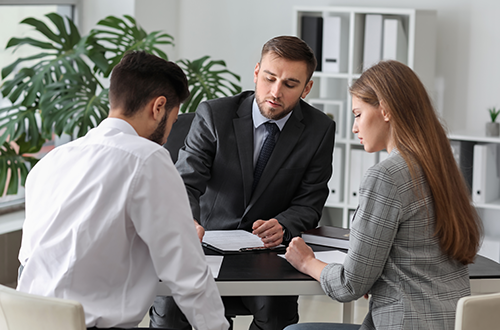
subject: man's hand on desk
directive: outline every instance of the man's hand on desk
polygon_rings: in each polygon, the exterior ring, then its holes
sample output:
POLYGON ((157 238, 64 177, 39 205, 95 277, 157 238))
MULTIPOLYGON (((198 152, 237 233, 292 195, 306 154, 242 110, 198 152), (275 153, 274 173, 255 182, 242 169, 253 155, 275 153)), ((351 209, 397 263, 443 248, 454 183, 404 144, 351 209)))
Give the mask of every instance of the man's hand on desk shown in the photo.
POLYGON ((252 227, 253 231, 252 233, 256 235, 261 239, 264 244, 265 248, 270 248, 275 247, 279 245, 283 242, 283 228, 277 219, 271 219, 266 221, 264 220, 259 220, 255 221, 252 227))
POLYGON ((205 233, 205 229, 195 220, 194 219, 195 226, 200 242, 202 241, 205 233))

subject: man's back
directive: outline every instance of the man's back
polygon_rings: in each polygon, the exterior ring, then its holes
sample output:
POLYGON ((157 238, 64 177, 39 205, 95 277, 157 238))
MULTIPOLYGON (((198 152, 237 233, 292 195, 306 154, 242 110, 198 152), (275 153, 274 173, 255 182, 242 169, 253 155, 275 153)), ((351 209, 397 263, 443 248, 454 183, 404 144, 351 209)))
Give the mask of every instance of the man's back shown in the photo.
POLYGON ((191 222, 177 221, 181 219, 192 219, 182 181, 178 175, 167 151, 159 145, 137 135, 131 126, 119 119, 108 119, 83 138, 57 148, 46 156, 31 172, 27 183, 26 206, 26 218, 20 260, 25 266, 18 286, 19 290, 43 295, 74 299, 81 302, 85 308, 87 326, 109 327, 113 326, 130 327, 137 325, 146 312, 154 297, 158 276, 167 281, 180 275, 188 277, 207 272, 199 242, 191 222), (198 260, 198 269, 191 268, 188 274, 176 269, 180 260, 198 260), (190 248, 172 253, 172 246, 186 245, 190 248), (166 263, 171 263, 171 269, 166 269, 166 263), (150 256, 150 250, 159 252, 150 256))

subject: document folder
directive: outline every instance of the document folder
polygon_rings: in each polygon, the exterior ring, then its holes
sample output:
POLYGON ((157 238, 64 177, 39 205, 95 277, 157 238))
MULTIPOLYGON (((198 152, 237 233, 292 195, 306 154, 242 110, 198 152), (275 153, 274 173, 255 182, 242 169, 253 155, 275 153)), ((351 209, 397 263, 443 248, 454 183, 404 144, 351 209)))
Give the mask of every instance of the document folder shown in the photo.
POLYGON ((268 248, 264 247, 264 244, 258 236, 244 230, 210 230, 205 232, 202 242, 203 246, 224 254, 231 254, 247 252, 255 252, 267 250, 280 251, 285 249, 285 245, 280 245, 274 248, 268 248))

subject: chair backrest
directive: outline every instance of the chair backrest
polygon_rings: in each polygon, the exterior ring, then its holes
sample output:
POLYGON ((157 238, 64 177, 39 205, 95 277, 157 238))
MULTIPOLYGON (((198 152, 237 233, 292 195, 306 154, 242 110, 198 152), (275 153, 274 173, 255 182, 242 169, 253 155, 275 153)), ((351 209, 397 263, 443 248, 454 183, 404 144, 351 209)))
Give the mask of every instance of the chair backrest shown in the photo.
POLYGON ((455 322, 455 330, 468 330, 491 329, 498 329, 500 326, 500 293, 493 294, 489 294, 470 296, 459 299, 457 306, 455 322))
POLYGON ((185 138, 191 126, 192 121, 196 113, 184 113, 178 115, 178 120, 173 124, 172 129, 168 138, 167 142, 163 145, 169 152, 174 163, 178 160, 178 152, 180 148, 184 145, 185 138))
POLYGON ((56 298, 46 297, 20 292, 8 287, 0 285, 0 329, 4 330, 22 330, 26 329, 49 330, 86 330, 85 317, 82 305, 78 302, 56 298))

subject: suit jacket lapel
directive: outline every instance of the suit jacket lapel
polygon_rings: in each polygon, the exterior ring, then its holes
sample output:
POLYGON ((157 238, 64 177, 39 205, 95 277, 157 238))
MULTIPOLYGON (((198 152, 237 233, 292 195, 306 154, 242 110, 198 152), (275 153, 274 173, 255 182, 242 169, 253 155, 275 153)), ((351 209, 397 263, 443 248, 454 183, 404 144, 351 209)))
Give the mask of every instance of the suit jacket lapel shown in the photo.
POLYGON ((245 215, 258 198, 265 190, 279 170, 283 163, 294 149, 298 141, 305 126, 301 121, 303 117, 299 102, 281 132, 272 154, 253 194, 245 212, 245 215))
POLYGON ((239 118, 233 119, 233 125, 235 133, 243 180, 245 204, 245 207, 249 203, 252 192, 253 174, 253 131, 252 108, 252 104, 254 97, 252 96, 244 100, 237 111, 239 118))

